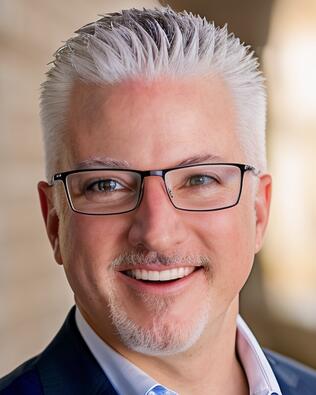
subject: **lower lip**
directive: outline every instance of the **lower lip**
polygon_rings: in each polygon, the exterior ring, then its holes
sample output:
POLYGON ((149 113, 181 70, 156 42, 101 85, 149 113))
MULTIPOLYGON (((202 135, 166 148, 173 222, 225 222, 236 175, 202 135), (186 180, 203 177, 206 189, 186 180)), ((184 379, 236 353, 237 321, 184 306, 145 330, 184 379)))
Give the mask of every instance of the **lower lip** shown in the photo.
POLYGON ((153 294, 162 295, 179 293, 184 289, 189 286, 194 282, 201 276, 205 274, 203 268, 201 268, 196 270, 187 276, 181 278, 177 280, 170 282, 159 282, 154 283, 137 280, 126 275, 120 272, 117 272, 118 279, 124 283, 128 286, 131 287, 140 292, 152 293, 153 294))

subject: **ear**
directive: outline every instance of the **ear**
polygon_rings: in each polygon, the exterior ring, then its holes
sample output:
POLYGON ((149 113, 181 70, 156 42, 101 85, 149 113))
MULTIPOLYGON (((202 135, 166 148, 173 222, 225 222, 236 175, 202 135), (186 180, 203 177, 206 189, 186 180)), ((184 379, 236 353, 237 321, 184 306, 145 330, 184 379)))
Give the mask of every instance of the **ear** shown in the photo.
POLYGON ((38 183, 38 190, 41 207, 42 214, 45 224, 48 237, 53 249, 54 253, 54 258, 58 264, 62 265, 62 259, 60 250, 59 235, 59 218, 57 214, 56 208, 54 204, 53 193, 53 188, 50 187, 47 182, 42 181, 38 183))
POLYGON ((255 250, 255 254, 260 250, 262 246, 265 233, 268 222, 269 216, 271 199, 272 185, 272 180, 270 174, 265 174, 259 177, 257 194, 255 203, 256 217, 256 231, 255 250))

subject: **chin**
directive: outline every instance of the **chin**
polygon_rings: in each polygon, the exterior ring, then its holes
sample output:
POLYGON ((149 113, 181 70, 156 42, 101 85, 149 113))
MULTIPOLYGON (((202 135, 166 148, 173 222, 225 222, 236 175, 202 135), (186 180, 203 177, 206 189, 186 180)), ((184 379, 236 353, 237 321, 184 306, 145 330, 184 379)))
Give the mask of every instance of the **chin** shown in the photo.
POLYGON ((188 313, 184 316, 177 318, 177 315, 171 313, 172 308, 170 300, 166 302, 163 298, 159 298, 161 303, 156 304, 154 309, 147 313, 144 310, 143 316, 138 319, 130 317, 127 312, 117 303, 110 304, 110 314, 113 326, 114 326, 122 344, 129 349, 143 354, 155 356, 163 356, 172 355, 184 352, 190 349, 199 339, 207 326, 209 319, 209 303, 204 303, 199 307, 198 311, 188 313))

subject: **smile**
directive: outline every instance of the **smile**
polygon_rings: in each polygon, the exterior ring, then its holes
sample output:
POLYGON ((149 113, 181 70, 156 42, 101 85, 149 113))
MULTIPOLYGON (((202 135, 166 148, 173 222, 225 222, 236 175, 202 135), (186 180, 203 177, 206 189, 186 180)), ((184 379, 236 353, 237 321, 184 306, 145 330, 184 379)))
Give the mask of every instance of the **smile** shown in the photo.
POLYGON ((139 280, 148 281, 161 281, 159 282, 165 281, 176 280, 187 276, 191 274, 197 267, 181 267, 165 270, 159 271, 139 269, 126 271, 123 273, 129 277, 139 280))
POLYGON ((118 281, 134 289, 138 292, 142 292, 165 296, 168 295, 174 295, 183 291, 198 281, 203 281, 205 278, 204 268, 201 266, 191 266, 173 267, 165 270, 161 270, 161 265, 150 265, 150 268, 144 269, 139 266, 134 269, 128 269, 117 271, 118 281))

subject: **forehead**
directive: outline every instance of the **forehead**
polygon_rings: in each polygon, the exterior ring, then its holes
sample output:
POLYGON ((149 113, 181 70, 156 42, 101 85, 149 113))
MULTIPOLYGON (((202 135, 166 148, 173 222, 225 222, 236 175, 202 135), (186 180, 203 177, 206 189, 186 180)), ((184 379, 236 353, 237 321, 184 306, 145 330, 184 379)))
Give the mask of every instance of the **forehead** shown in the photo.
POLYGON ((125 162, 135 168, 158 168, 174 166, 190 157, 209 155, 227 161, 237 160, 241 156, 237 136, 237 118, 232 96, 227 86, 219 77, 175 79, 162 78, 152 81, 133 80, 110 86, 99 86, 76 83, 71 96, 68 119, 67 132, 65 139, 65 155, 69 166, 74 167, 79 163, 95 158, 106 157, 125 162))

